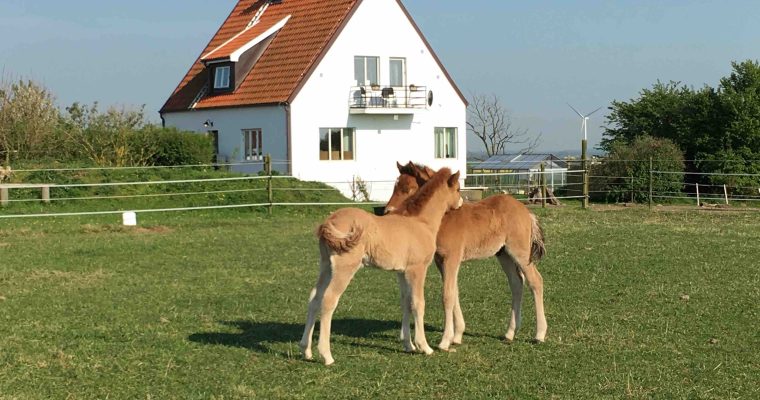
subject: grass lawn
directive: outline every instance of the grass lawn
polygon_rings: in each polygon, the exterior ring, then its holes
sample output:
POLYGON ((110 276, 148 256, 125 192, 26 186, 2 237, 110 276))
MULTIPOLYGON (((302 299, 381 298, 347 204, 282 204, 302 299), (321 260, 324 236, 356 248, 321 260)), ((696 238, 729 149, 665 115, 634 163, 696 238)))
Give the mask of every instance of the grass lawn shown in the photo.
MULTIPOLYGON (((526 291, 523 325, 512 345, 502 341, 510 309, 506 279, 494 259, 466 263, 460 275, 461 301, 467 325, 466 341, 453 353, 437 352, 431 356, 404 354, 398 338, 400 316, 395 275, 366 268, 359 272, 344 295, 334 316, 332 350, 337 363, 331 367, 301 360, 298 347, 306 312, 306 301, 317 274, 318 249, 312 231, 329 212, 328 208, 305 212, 277 209, 273 217, 260 212, 216 211, 138 215, 138 228, 121 228, 118 215, 82 218, 0 220, 0 399, 109 399, 354 398, 753 398, 760 398, 760 212, 650 211, 643 209, 589 212, 569 207, 536 211, 546 232, 548 255, 539 266, 545 281, 545 301, 549 327, 546 344, 530 344, 535 329, 532 296, 526 291)), ((432 267, 427 279, 427 337, 432 346, 441 338, 440 276, 432 267)))

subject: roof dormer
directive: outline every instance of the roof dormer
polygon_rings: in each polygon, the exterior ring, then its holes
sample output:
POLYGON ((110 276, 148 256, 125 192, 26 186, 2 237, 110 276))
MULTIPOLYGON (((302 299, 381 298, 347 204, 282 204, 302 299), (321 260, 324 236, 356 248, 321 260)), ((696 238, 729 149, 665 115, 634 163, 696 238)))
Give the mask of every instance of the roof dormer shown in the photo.
POLYGON ((201 60, 208 70, 209 76, 209 93, 213 95, 234 91, 249 73, 277 33, 287 23, 291 16, 289 15, 279 20, 267 19, 263 17, 264 12, 270 3, 266 2, 259 10, 245 29, 211 51, 202 56, 201 60))

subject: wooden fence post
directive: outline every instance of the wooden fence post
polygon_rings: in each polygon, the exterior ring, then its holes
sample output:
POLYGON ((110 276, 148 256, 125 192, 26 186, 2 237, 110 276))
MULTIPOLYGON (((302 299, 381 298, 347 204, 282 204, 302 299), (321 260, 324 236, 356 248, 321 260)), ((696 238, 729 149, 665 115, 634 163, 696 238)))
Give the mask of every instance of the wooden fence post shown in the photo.
POLYGON ((699 185, 700 184, 696 183, 696 190, 697 206, 700 207, 701 205, 700 198, 699 185))
POLYGON ((635 200, 635 192, 636 192, 635 188, 635 184, 633 175, 631 172, 630 181, 630 191, 631 189, 630 197, 630 201, 633 205, 636 201, 635 200))
POLYGON ((268 177, 267 182, 268 202, 269 204, 268 211, 271 216, 273 209, 273 199, 272 176, 272 169, 271 156, 268 152, 264 157, 264 167, 265 173, 268 177))
POLYGON ((727 191, 727 187, 724 183, 723 187, 724 191, 724 196, 726 205, 729 205, 729 201, 727 191))
POLYGON ((540 170, 541 172, 540 176, 541 188, 541 202, 542 208, 546 208, 546 198, 547 192, 545 170, 545 164, 542 162, 540 166, 540 170))
POLYGON ((589 175, 587 157, 587 140, 583 138, 582 143, 582 152, 581 156, 582 160, 582 188, 583 193, 582 206, 585 209, 589 207, 589 175))
POLYGON ((50 186, 44 185, 42 186, 41 187, 41 200, 45 203, 50 203, 50 186))
POLYGON ((649 170, 649 210, 651 211, 652 207, 653 195, 653 159, 650 155, 649 170))
POLYGON ((0 187, 0 206, 7 206, 9 203, 9 192, 8 188, 4 187, 0 187))

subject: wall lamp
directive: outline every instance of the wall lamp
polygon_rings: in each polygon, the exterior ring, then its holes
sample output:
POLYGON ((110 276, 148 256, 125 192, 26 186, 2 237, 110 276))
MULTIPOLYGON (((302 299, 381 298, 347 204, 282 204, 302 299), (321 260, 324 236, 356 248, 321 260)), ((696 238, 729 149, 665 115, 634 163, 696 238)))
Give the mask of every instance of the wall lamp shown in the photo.
POLYGON ((207 119, 203 124, 204 127, 206 128, 213 127, 214 125, 213 121, 211 119, 207 119))

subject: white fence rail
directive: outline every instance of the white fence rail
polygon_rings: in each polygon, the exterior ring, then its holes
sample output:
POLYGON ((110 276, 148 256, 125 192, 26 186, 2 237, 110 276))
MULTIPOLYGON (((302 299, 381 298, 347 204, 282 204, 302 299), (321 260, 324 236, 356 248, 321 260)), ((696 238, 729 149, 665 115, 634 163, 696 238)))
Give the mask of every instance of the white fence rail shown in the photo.
MULTIPOLYGON (((186 179, 83 183, 47 182, 40 185, 49 185, 52 193, 47 201, 54 204, 84 202, 88 204, 100 200, 115 200, 175 198, 185 199, 232 195, 241 195, 239 204, 205 204, 189 206, 160 207, 113 207, 120 209, 86 211, 85 208, 98 208, 85 205, 58 209, 52 204, 50 212, 32 212, 23 214, 8 207, 0 207, 0 219, 107 215, 133 211, 139 213, 177 212, 182 211, 274 207, 333 206, 367 205, 380 206, 381 202, 310 201, 307 195, 336 190, 322 187, 311 187, 289 176, 267 175, 263 176, 239 176, 233 177, 186 179), (278 201, 277 195, 282 193, 303 194, 304 201, 291 201, 293 196, 288 196, 286 201, 278 201), (245 194, 252 195, 266 191, 269 197, 263 201, 245 201, 245 194), (156 187, 153 192, 129 193, 129 187, 156 187), (94 189, 80 196, 70 195, 68 189, 94 189), (288 186, 275 184, 291 180, 288 186), (221 188, 213 186, 218 184, 228 185, 221 188), (190 189, 181 187, 177 185, 190 185, 190 189), (257 182, 258 187, 247 187, 257 182), (70 208, 78 209, 68 212, 70 208)), ((645 197, 651 200, 678 201, 701 205, 707 202, 749 204, 760 204, 760 182, 757 187, 747 183, 737 184, 706 184, 690 182, 680 182, 680 190, 651 190, 646 179, 621 176, 606 176, 597 174, 589 176, 592 188, 589 192, 592 197, 612 193, 633 199, 645 197), (603 182, 603 188, 594 188, 596 182, 603 182)), ((472 190, 485 192, 489 194, 505 192, 525 196, 531 189, 540 188, 542 184, 554 191, 554 196, 533 196, 531 200, 539 202, 551 199, 585 199, 582 190, 585 170, 569 170, 562 171, 563 179, 552 183, 551 179, 557 177, 557 170, 521 172, 481 173, 468 174, 467 181, 472 190)), ((248 162, 235 164, 217 164, 180 166, 26 169, 13 170, 15 174, 65 173, 80 174, 109 171, 154 170, 187 168, 216 169, 227 166, 261 164, 248 162)), ((688 176, 693 181, 708 177, 743 178, 760 181, 760 174, 716 173, 690 173, 654 170, 649 170, 649 181, 661 179, 675 175, 688 176)), ((21 198, 10 198, 8 190, 18 192, 18 187, 6 186, 2 200, 3 205, 38 203, 40 198, 29 197, 30 190, 23 192, 28 196, 21 198)), ((352 182, 336 181, 323 183, 335 186, 350 186, 352 182)), ((392 186, 394 181, 369 181, 365 183, 392 186)))

